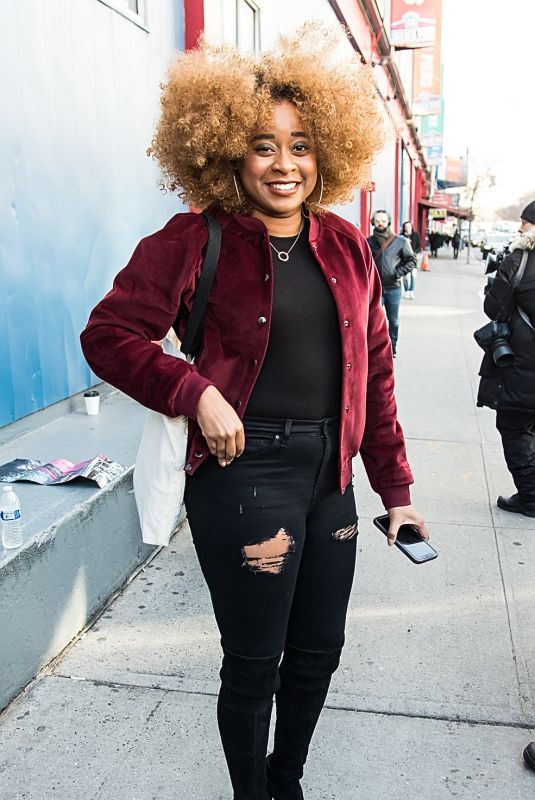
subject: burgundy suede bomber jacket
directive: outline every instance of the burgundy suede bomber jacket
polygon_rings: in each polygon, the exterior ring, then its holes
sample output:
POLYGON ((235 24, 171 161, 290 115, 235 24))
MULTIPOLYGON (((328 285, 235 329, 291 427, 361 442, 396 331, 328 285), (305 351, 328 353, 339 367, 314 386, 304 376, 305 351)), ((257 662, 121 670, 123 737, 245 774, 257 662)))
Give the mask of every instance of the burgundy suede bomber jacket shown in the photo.
MULTIPOLYGON (((194 365, 164 354, 153 341, 161 340, 174 324, 180 338, 184 333, 207 242, 207 229, 203 217, 194 213, 176 214, 161 230, 141 240, 126 267, 115 278, 112 289, 94 309, 80 338, 84 355, 95 373, 145 406, 169 416, 185 415, 195 421, 197 403, 204 390, 213 383, 242 418, 264 359, 268 343, 272 308, 273 269, 266 225, 254 218, 214 211, 222 230, 220 258, 205 318, 203 347, 194 365)), ((309 244, 337 304, 343 357, 339 466, 339 486, 342 494, 352 479, 351 458, 360 452, 372 488, 379 493, 386 508, 410 504, 409 484, 414 482, 406 457, 403 433, 397 420, 391 347, 381 302, 381 283, 365 238, 354 226, 330 212, 323 216, 310 215, 309 244)), ((197 423, 191 422, 186 469, 191 476, 210 453, 197 423)))

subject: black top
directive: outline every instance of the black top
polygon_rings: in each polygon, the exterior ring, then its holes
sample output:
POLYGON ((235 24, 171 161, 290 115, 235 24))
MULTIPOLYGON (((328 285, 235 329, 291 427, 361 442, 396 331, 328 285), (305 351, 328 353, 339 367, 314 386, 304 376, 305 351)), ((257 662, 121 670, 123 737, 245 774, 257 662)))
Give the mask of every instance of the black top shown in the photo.
POLYGON ((421 238, 418 232, 413 230, 408 238, 409 238, 414 253, 416 254, 420 253, 422 249, 421 244, 421 238))
MULTIPOLYGON (((269 342, 265 359, 246 410, 246 416, 316 420, 340 414, 341 396, 341 366, 342 354, 338 315, 334 298, 319 266, 313 256, 308 243, 308 226, 307 224, 286 262, 281 261, 272 249, 274 282, 273 307, 269 342)), ((271 241, 278 250, 288 251, 296 237, 272 237, 271 241)))

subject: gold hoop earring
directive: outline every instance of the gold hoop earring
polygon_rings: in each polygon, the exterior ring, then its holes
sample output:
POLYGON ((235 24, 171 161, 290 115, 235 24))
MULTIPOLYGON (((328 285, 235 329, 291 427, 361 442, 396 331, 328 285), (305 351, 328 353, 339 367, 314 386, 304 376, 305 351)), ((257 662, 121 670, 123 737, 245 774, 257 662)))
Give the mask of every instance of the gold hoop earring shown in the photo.
POLYGON ((320 171, 320 196, 317 205, 321 206, 324 189, 324 183, 322 174, 320 171))
POLYGON ((233 178, 236 192, 240 206, 243 204, 242 201, 238 187, 238 185, 236 177, 236 173, 233 169, 233 178))
MULTIPOLYGON (((320 194, 319 198, 317 202, 313 202, 312 204, 317 206, 321 206, 324 190, 324 183, 322 173, 319 173, 320 185, 320 194)), ((311 205, 309 201, 307 205, 306 201, 302 206, 302 213, 305 218, 309 218, 310 214, 305 212, 305 208, 309 213, 311 205)))

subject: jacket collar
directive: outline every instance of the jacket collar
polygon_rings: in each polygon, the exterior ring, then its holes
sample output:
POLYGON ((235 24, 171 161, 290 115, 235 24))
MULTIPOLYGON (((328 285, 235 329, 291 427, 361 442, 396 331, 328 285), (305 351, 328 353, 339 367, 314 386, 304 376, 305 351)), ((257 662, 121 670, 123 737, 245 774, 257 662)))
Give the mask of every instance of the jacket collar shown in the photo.
MULTIPOLYGON (((209 213, 219 221, 222 229, 226 229, 230 232, 235 234, 246 240, 257 243, 266 235, 267 229, 264 223, 260 220, 251 216, 235 214, 231 214, 219 208, 209 209, 209 213)), ((313 244, 317 239, 321 232, 323 220, 317 215, 310 213, 310 220, 309 241, 313 244)))
POLYGON ((511 251, 518 249, 527 250, 535 250, 535 226, 528 233, 524 234, 517 239, 513 241, 510 247, 511 251))

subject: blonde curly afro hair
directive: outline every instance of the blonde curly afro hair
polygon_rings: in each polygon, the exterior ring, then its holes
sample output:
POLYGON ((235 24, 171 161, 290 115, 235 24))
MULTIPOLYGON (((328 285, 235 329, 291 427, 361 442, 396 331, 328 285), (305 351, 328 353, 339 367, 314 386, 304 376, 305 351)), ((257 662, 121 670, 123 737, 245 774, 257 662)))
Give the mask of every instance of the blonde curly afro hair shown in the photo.
MULTIPOLYGON (((277 48, 258 57, 244 56, 231 46, 211 46, 203 41, 198 49, 181 53, 170 68, 167 82, 162 85, 161 113, 148 154, 159 162, 162 172, 161 187, 177 193, 184 202, 200 208, 219 206, 228 212, 248 213, 238 199, 232 173, 246 154, 253 135, 270 120, 274 103, 289 100, 294 103, 315 149, 318 167, 323 176, 324 188, 322 202, 326 205, 351 201, 357 187, 367 187, 374 157, 385 146, 386 122, 370 68, 362 65, 357 57, 350 52, 343 29, 332 30, 316 23, 307 23, 291 38, 282 38, 277 48)), ((309 201, 312 211, 322 211, 312 200, 318 193, 314 192, 309 201)))

